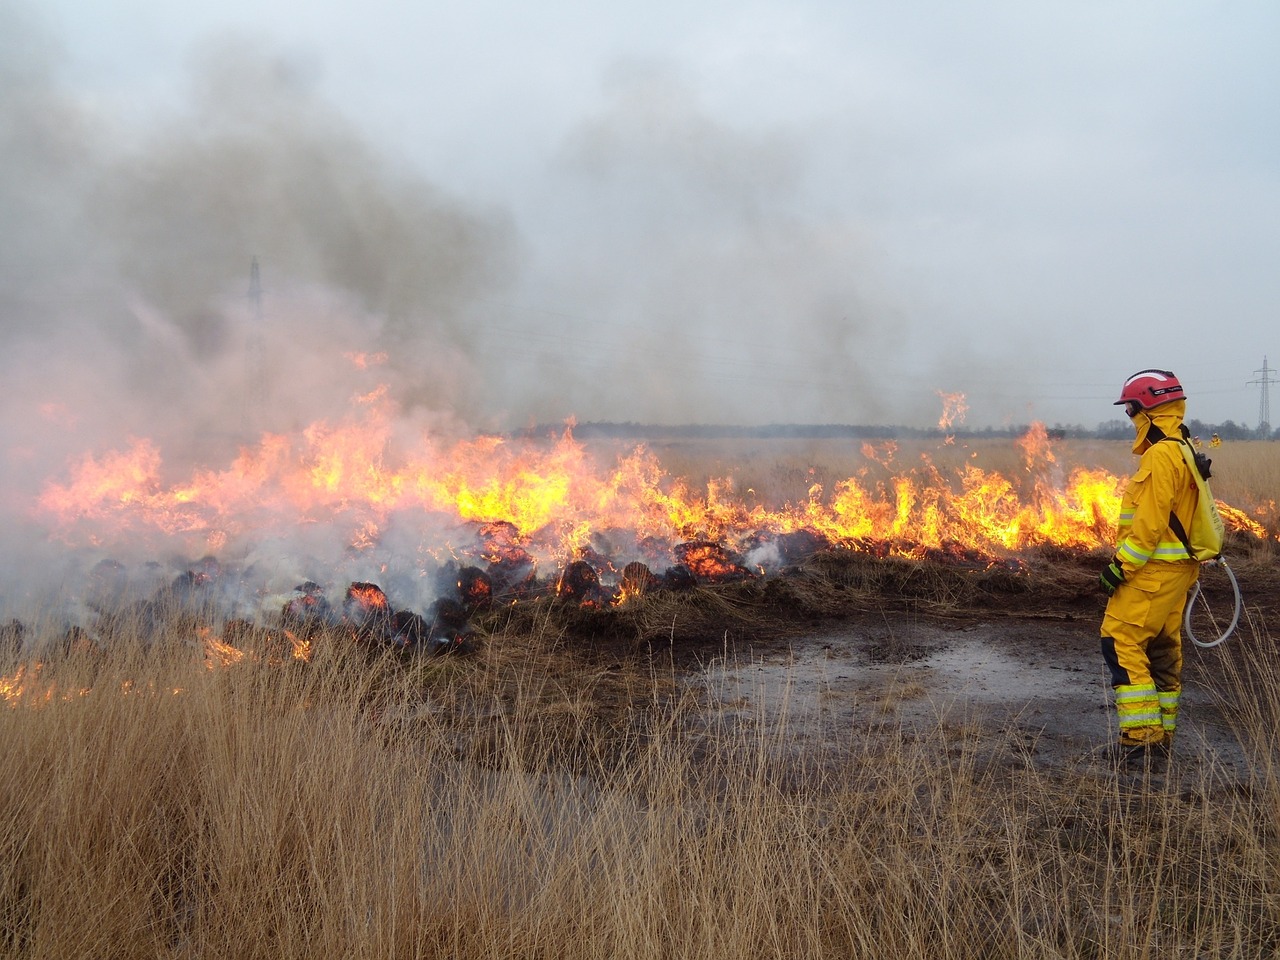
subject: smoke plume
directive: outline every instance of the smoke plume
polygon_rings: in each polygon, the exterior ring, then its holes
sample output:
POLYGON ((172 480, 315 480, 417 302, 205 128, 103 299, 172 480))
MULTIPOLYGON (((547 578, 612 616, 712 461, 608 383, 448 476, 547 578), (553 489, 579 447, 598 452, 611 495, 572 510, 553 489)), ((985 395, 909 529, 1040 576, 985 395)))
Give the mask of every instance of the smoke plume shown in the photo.
POLYGON ((508 214, 462 203, 371 147, 313 91, 306 69, 240 39, 211 44, 196 57, 184 106, 139 128, 126 126, 99 105, 78 101, 60 83, 57 44, 36 25, 7 7, 0 14, 0 209, 5 238, 0 264, 0 330, 4 338, 5 406, 1 439, 5 470, 6 559, 14 570, 27 569, 42 532, 30 525, 32 504, 49 478, 63 477, 77 458, 121 449, 140 436, 163 451, 165 470, 178 477, 198 467, 217 469, 266 431, 290 432, 349 411, 355 398, 381 388, 396 412, 396 433, 409 443, 421 432, 460 434, 487 425, 485 393, 471 348, 472 305, 511 282, 519 246, 508 214))

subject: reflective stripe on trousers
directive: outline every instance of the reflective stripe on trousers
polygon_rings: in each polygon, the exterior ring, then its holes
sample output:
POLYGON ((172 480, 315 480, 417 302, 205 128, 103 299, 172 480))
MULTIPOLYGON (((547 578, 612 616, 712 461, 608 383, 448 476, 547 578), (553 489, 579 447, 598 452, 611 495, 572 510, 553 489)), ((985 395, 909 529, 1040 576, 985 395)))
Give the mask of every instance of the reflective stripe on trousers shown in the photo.
POLYGON ((1162 727, 1161 699, 1154 684, 1125 684, 1115 687, 1115 701, 1121 732, 1143 727, 1162 727))
POLYGON ((1171 734, 1175 731, 1180 691, 1162 691, 1158 694, 1160 718, 1162 726, 1167 734, 1171 734))

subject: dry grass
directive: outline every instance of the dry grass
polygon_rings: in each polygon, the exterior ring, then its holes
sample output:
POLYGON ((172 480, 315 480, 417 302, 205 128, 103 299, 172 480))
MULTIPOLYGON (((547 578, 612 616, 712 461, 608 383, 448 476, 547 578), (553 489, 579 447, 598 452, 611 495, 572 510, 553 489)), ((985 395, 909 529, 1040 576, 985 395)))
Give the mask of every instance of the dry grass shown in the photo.
MULTIPOLYGON (((944 476, 952 476, 967 463, 1013 478, 1027 473, 1027 454, 1015 441, 1003 438, 958 440, 952 444, 923 440, 870 442, 872 456, 867 456, 859 440, 744 440, 667 442, 652 445, 669 475, 686 479, 697 490, 710 479, 730 478, 734 493, 750 504, 761 502, 769 506, 804 501, 815 482, 829 492, 838 481, 854 476, 871 486, 905 470, 922 469, 926 460, 944 476)), ((1280 532, 1275 478, 1280 475, 1280 443, 1261 441, 1229 441, 1215 448, 1204 445, 1203 452, 1212 459, 1214 496, 1255 516, 1275 534, 1280 532)), ((1102 469, 1124 478, 1137 466, 1128 441, 1065 440, 1052 443, 1053 464, 1069 473, 1074 468, 1102 469)), ((1039 459, 1035 469, 1044 470, 1050 465, 1039 459)))
POLYGON ((1250 689, 1236 715, 1253 760, 1254 781, 1182 791, 1152 782, 987 765, 974 735, 954 728, 868 740, 852 729, 840 754, 817 763, 780 747, 786 735, 703 716, 659 657, 627 664, 573 655, 548 616, 539 633, 508 637, 483 657, 410 662, 370 660, 342 647, 327 648, 310 664, 243 663, 212 671, 173 636, 173 656, 122 645, 105 658, 69 657, 47 663, 5 709, 0 730, 0 952, 12 957, 706 957, 1234 957, 1267 955, 1280 941, 1276 812, 1280 807, 1280 759, 1273 733, 1280 714, 1276 643, 1263 631, 1233 649, 1234 669, 1250 689))
MULTIPOLYGON (((72 653, 35 664, 6 663, 0 732, 0 955, 8 957, 178 957, 735 958, 739 957, 1018 958, 1260 957, 1280 949, 1280 746, 1280 652, 1264 617, 1252 617, 1222 657, 1231 713, 1252 765, 1247 783, 1210 770, 1191 782, 992 762, 976 730, 895 728, 891 701, 919 693, 907 686, 887 690, 879 736, 852 729, 819 757, 796 751, 785 722, 748 724, 706 711, 683 683, 675 657, 684 644, 722 634, 792 630, 847 607, 892 602, 921 614, 1034 597, 1067 605, 1093 588, 1090 558, 1032 557, 1024 570, 929 566, 893 558, 819 555, 786 578, 659 596, 620 610, 569 609, 549 601, 492 612, 479 655, 406 661, 371 658, 344 644, 320 644, 311 664, 251 660, 210 670, 194 638, 177 625, 150 647, 120 628, 107 654, 72 653)), ((668 472, 686 477, 734 475, 736 486, 792 500, 868 466, 857 450, 788 449, 726 450, 720 463, 660 450, 668 472)), ((1273 495, 1278 444, 1231 444, 1214 451, 1218 495, 1231 502, 1264 504, 1273 495)), ((1060 452, 1063 462, 1126 472, 1133 460, 1119 443, 1060 452)), ((1020 451, 997 444, 981 452, 985 469, 1019 469, 1020 451)), ((1263 543, 1242 567, 1274 579, 1274 548, 1263 543)), ((27 649, 51 649, 59 631, 35 623, 27 649)), ((929 454, 944 469, 977 452, 956 447, 929 454)))

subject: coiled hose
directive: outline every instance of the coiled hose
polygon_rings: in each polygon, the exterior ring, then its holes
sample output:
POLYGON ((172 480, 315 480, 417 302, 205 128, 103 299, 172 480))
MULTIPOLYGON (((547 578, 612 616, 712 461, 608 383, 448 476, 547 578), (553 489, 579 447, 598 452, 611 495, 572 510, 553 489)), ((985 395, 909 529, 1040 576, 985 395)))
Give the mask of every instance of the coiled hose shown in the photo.
POLYGON ((1201 648, 1213 648, 1227 640, 1233 633, 1238 625, 1243 606, 1241 592, 1235 576, 1223 557, 1216 560, 1208 561, 1204 566, 1218 565, 1225 570, 1234 592, 1234 614, 1230 623, 1222 634, 1212 641, 1201 641, 1195 636, 1191 622, 1194 603, 1200 592, 1200 582, 1198 578, 1190 592, 1186 603, 1184 617, 1184 632, 1194 645, 1201 648))

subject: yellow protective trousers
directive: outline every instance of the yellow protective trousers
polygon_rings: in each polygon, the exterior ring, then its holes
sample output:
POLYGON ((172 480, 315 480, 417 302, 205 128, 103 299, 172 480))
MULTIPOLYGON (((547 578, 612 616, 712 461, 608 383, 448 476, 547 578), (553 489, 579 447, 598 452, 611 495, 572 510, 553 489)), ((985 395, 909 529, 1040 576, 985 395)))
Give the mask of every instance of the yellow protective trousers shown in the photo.
POLYGON ((1144 565, 1117 588, 1107 605, 1101 628, 1101 650, 1111 675, 1122 742, 1155 743, 1172 736, 1176 726, 1182 667, 1181 628, 1187 595, 1200 570, 1197 561, 1166 562, 1155 560, 1144 565))

